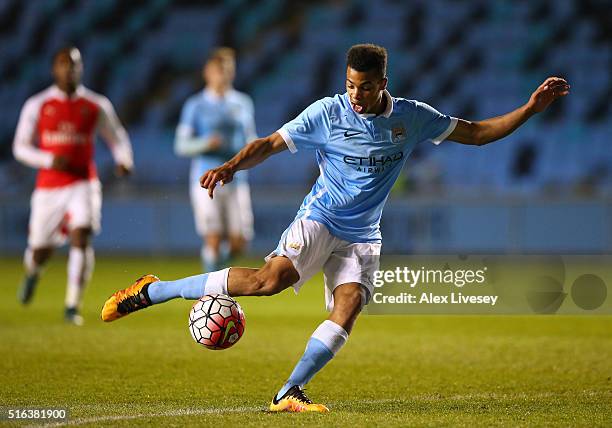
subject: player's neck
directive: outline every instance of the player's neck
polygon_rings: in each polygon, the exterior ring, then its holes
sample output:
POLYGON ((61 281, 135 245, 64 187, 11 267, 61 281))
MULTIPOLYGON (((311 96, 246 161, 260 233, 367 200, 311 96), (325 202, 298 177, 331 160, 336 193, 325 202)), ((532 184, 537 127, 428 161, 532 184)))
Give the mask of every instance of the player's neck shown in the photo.
POLYGON ((231 86, 221 85, 217 86, 207 86, 207 90, 211 91, 214 94, 219 97, 223 97, 231 88, 231 86))
POLYGON ((56 86, 69 97, 71 97, 76 93, 78 85, 72 85, 68 84, 68 85, 56 83, 56 86))
POLYGON ((367 113, 378 115, 377 116, 381 114, 386 110, 387 106, 387 98, 384 94, 384 92, 381 92, 380 98, 370 112, 367 113))

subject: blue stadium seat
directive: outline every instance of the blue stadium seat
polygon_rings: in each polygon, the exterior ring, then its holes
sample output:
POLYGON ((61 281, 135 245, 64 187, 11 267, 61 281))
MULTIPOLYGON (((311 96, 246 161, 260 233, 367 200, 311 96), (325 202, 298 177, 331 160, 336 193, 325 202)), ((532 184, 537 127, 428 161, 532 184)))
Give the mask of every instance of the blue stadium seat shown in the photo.
MULTIPOLYGON (((0 75, 4 78, 0 87, 0 100, 6 113, 0 118, 0 153, 8 153, 19 111, 26 98, 49 83, 49 61, 51 52, 71 40, 81 46, 85 61, 84 83, 111 98, 134 139, 136 157, 155 171, 161 160, 175 169, 167 182, 174 183, 177 176, 185 179, 184 162, 173 156, 171 146, 177 117, 184 100, 202 85, 198 78, 203 59, 214 45, 229 44, 239 52, 236 86, 251 94, 255 102, 258 133, 264 135, 274 131, 318 97, 344 91, 345 50, 355 42, 375 42, 385 45, 390 53, 389 72, 392 95, 424 100, 443 112, 475 120, 503 113, 524 102, 539 82, 549 74, 560 74, 570 79, 573 94, 548 113, 534 120, 502 144, 482 149, 446 144, 426 151, 441 166, 446 185, 490 186, 498 192, 537 192, 551 183, 564 184, 583 177, 603 159, 611 160, 607 144, 612 127, 606 96, 612 91, 612 45, 596 15, 578 1, 491 2, 484 0, 457 2, 449 0, 399 2, 386 0, 374 7, 365 1, 301 3, 291 7, 279 0, 260 2, 237 0, 199 4, 161 0, 133 3, 118 0, 73 2, 62 0, 20 3, 14 33, 0 32, 0 75), (514 181, 508 170, 522 144, 530 140, 537 148, 534 185, 514 181)), ((270 160, 271 167, 253 173, 254 182, 262 185, 286 173, 288 182, 298 184, 316 174, 308 154, 305 162, 289 162, 284 157, 270 160)), ((13 0, 0 1, 0 12, 16 6, 13 0)), ((150 179, 163 182, 163 173, 150 179)), ((602 9, 605 2, 591 2, 602 9)), ((146 174, 137 179, 147 181, 146 174)))

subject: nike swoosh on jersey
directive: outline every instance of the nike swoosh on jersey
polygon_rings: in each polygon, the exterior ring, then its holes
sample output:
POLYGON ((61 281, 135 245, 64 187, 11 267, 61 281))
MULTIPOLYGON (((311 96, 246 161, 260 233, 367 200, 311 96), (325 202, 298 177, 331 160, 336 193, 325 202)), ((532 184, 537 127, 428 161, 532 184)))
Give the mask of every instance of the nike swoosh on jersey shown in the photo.
POLYGON ((348 138, 349 137, 355 136, 362 133, 364 132, 358 131, 354 131, 351 133, 350 134, 348 129, 344 134, 344 137, 348 138))

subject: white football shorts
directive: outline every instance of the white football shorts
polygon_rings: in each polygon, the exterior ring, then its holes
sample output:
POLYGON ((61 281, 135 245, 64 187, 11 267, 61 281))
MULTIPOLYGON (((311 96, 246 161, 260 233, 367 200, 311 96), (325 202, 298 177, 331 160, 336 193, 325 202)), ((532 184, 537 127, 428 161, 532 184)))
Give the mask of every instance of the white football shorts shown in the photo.
POLYGON ((380 243, 352 243, 336 237, 330 234, 326 226, 316 221, 301 218, 295 220, 284 232, 276 249, 266 257, 266 261, 276 256, 284 256, 291 260, 300 277, 299 281, 292 286, 297 294, 304 283, 322 268, 324 274, 326 309, 330 312, 333 308, 333 290, 340 285, 353 282, 361 284, 365 291, 365 305, 369 302, 374 289, 372 281, 375 271, 379 269, 380 243))
POLYGON ((28 242, 29 247, 35 249, 62 245, 66 240, 68 233, 72 230, 79 228, 91 228, 94 233, 98 233, 100 229, 102 197, 101 185, 99 180, 82 180, 69 185, 56 188, 38 188, 34 190, 31 199, 31 207, 28 242))
POLYGON ((247 240, 251 240, 253 236, 253 217, 250 194, 250 189, 248 183, 238 183, 232 182, 223 186, 217 185, 212 200, 208 195, 207 190, 200 187, 199 183, 193 183, 190 188, 191 203, 193 208, 197 233, 203 237, 210 233, 234 236, 240 235, 247 240))

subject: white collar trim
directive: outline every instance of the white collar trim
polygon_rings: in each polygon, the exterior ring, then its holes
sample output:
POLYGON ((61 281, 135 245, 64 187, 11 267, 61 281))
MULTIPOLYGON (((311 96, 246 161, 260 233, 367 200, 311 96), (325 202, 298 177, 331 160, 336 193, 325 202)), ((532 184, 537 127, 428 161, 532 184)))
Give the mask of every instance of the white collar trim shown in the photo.
POLYGON ((390 117, 393 111, 393 100, 389 92, 385 89, 383 92, 383 96, 387 98, 387 103, 385 111, 379 115, 373 114, 374 113, 364 114, 359 114, 359 116, 365 119, 372 118, 378 116, 382 116, 386 118, 390 117))

